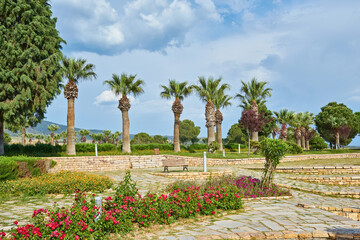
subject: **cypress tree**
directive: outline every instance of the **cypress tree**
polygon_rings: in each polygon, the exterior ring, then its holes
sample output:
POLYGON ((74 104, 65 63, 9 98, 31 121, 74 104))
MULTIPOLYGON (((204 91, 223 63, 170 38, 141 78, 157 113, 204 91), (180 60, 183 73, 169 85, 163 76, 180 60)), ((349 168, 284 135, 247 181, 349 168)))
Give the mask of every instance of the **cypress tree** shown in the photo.
POLYGON ((61 45, 65 41, 60 37, 56 27, 56 18, 52 17, 51 8, 47 0, 2 0, 0 3, 0 155, 4 155, 4 121, 12 126, 22 127, 27 122, 30 126, 34 126, 44 118, 46 108, 60 91, 61 83, 60 61, 62 57, 61 49, 61 45))

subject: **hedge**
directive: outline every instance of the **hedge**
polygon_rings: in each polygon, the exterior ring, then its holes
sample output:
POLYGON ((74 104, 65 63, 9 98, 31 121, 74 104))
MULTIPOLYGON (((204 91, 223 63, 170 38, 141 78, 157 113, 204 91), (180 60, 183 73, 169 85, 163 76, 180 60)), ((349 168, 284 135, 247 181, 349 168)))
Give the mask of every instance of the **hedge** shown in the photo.
POLYGON ((16 156, 20 155, 33 156, 56 155, 60 154, 62 151, 62 147, 59 145, 52 146, 51 144, 36 143, 35 145, 25 145, 25 146, 21 144, 4 144, 4 148, 6 156, 16 156))

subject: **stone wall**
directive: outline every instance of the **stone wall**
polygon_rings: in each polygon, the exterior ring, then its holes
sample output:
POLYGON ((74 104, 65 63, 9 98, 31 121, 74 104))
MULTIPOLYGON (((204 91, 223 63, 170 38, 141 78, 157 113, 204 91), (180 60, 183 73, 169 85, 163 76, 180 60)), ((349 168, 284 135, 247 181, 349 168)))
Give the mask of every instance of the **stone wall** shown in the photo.
MULTIPOLYGON (((99 157, 92 156, 70 157, 50 157, 47 159, 51 159, 57 162, 57 164, 50 172, 57 172, 62 170, 75 171, 85 171, 89 172, 100 171, 110 171, 135 168, 133 169, 163 167, 163 161, 166 159, 177 160, 184 159, 190 167, 203 166, 203 159, 194 157, 170 155, 146 155, 142 156, 128 155, 116 155, 112 156, 97 156, 99 157)), ((310 155, 287 156, 282 161, 286 162, 289 161, 294 161, 314 159, 350 158, 360 158, 360 153, 350 153, 346 154, 332 154, 310 155)), ((242 165, 256 163, 264 163, 266 159, 262 158, 229 159, 223 159, 207 158, 207 166, 228 165, 242 165)), ((346 173, 360 173, 360 165, 358 169, 348 169, 346 173)))
POLYGON ((154 175, 165 177, 173 178, 177 179, 188 180, 203 180, 211 178, 218 178, 224 176, 232 175, 232 171, 230 170, 224 170, 226 171, 208 172, 179 172, 159 173, 151 173, 154 175))

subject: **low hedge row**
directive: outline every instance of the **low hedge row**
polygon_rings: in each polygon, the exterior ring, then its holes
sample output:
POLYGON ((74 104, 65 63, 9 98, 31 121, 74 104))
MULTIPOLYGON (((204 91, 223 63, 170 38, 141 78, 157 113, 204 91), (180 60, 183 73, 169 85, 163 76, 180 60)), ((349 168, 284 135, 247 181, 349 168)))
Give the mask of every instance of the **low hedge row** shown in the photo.
POLYGON ((25 145, 25 146, 21 144, 4 144, 4 148, 6 156, 16 156, 20 155, 33 156, 56 155, 60 154, 63 150, 62 151, 62 146, 58 145, 53 146, 50 144, 37 143, 34 145, 25 145))

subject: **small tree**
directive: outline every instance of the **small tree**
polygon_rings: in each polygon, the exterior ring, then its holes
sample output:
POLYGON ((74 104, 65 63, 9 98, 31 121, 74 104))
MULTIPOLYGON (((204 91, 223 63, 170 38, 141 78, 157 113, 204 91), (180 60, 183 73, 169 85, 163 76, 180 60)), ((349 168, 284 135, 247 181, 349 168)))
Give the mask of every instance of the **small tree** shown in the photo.
POLYGON ((60 126, 52 124, 48 126, 47 125, 48 130, 52 133, 50 134, 51 140, 51 145, 54 145, 54 135, 55 137, 54 132, 56 131, 60 128, 58 127, 60 126))
POLYGON ((104 139, 105 143, 109 143, 109 139, 111 135, 111 131, 109 130, 105 130, 103 131, 104 139))
POLYGON ((285 155, 287 147, 285 142, 277 139, 278 140, 269 139, 267 138, 260 142, 261 146, 261 150, 266 160, 263 175, 261 181, 261 186, 262 188, 267 187, 271 184, 273 176, 274 173, 277 166, 284 155, 285 155))
POLYGON ((91 139, 92 137, 92 142, 94 145, 97 139, 97 134, 96 133, 92 133, 88 136, 90 136, 91 139))
POLYGON ((80 140, 82 143, 86 143, 87 135, 91 134, 90 133, 90 131, 86 129, 82 129, 79 131, 79 135, 81 136, 80 140))
POLYGON ((239 127, 243 127, 246 129, 248 136, 248 156, 250 153, 250 139, 254 131, 257 132, 261 131, 262 128, 265 123, 266 125, 266 119, 265 121, 262 117, 262 115, 258 115, 258 114, 256 111, 252 110, 244 110, 242 113, 241 119, 239 121, 239 127))

